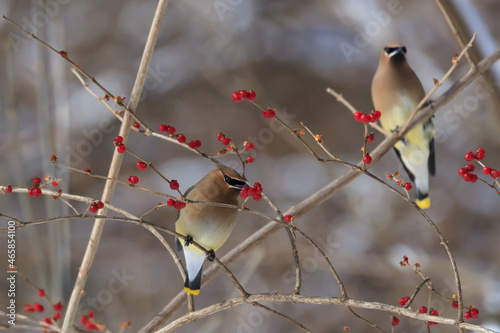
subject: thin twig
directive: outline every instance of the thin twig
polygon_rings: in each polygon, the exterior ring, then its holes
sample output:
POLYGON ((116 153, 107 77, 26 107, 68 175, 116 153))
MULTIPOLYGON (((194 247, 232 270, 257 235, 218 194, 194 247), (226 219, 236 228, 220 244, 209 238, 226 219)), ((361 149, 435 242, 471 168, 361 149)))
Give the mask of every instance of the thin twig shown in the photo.
POLYGON ((312 332, 309 330, 304 326, 298 322, 287 316, 283 314, 282 313, 268 307, 256 302, 250 304, 254 305, 253 306, 261 308, 274 314, 285 319, 301 329, 306 332, 310 332, 308 333, 312 332))

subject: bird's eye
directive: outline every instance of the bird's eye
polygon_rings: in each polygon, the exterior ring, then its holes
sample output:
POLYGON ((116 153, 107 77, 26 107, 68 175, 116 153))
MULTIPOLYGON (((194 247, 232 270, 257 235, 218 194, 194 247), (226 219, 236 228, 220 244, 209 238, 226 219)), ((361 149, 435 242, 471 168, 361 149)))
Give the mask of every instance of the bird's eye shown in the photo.
POLYGON ((384 48, 384 49, 386 53, 386 54, 390 54, 396 50, 396 48, 392 47, 388 47, 384 48))
POLYGON ((226 175, 224 175, 224 181, 231 187, 239 189, 242 189, 246 184, 244 181, 232 178, 226 175))

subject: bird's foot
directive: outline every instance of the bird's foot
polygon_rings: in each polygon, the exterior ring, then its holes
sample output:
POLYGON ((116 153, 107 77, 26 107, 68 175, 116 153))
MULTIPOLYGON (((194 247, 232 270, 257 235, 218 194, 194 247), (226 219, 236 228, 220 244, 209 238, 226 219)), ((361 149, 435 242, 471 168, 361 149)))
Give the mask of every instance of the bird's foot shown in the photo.
POLYGON ((193 237, 189 235, 187 235, 186 237, 185 235, 185 239, 184 246, 186 247, 193 243, 193 237))
POLYGON ((206 255, 207 260, 211 262, 213 262, 215 260, 216 256, 214 250, 209 250, 206 255))

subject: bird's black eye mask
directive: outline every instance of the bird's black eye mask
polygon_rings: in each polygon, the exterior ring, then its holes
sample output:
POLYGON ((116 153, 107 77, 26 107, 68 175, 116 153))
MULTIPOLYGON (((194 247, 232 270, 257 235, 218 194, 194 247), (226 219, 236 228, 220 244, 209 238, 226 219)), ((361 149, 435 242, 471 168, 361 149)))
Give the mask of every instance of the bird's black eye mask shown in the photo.
POLYGON ((398 52, 400 49, 405 56, 407 51, 405 46, 402 47, 385 47, 384 49, 386 54, 390 56, 394 56, 393 55, 398 53, 398 52))
POLYGON ((241 180, 232 178, 226 175, 224 175, 224 180, 230 187, 241 190, 246 184, 246 182, 241 180))

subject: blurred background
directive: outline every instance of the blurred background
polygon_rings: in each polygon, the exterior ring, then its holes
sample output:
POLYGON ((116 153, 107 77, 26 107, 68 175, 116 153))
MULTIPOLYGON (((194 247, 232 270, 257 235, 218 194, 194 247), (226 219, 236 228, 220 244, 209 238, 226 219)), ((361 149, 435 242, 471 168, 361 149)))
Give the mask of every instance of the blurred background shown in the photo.
MULTIPOLYGON (((247 179, 261 182, 265 192, 284 212, 347 171, 344 166, 318 163, 286 130, 261 116, 259 110, 249 103, 234 103, 230 97, 233 90, 254 89, 260 106, 275 108, 293 129, 305 122, 314 133, 322 134, 326 148, 346 161, 356 163, 361 159, 362 129, 345 107, 325 92, 328 86, 343 94, 359 111, 371 112, 370 84, 384 44, 397 41, 407 45, 409 62, 428 92, 450 67, 452 58, 461 48, 434 1, 386 0, 279 1, 197 0, 169 3, 137 113, 153 130, 163 123, 173 125, 189 139, 199 139, 205 152, 214 153, 223 148, 216 135, 222 131, 236 143, 253 142, 255 162, 247 167, 247 179)), ((59 189, 99 199, 105 182, 53 166, 48 157, 55 152, 60 162, 106 176, 120 124, 105 107, 85 90, 66 62, 1 19, 0 24, 0 185, 31 186, 33 176, 60 178, 59 189)), ((483 183, 466 183, 457 174, 467 150, 486 149, 485 164, 500 168, 499 63, 436 113, 437 174, 431 181, 432 206, 427 212, 448 239, 460 270, 466 306, 473 304, 480 310, 480 318, 470 321, 500 331, 500 305, 499 196, 483 183)), ((295 222, 326 251, 345 284, 351 298, 397 305, 399 298, 411 295, 422 279, 398 263, 407 254, 411 263, 419 262, 424 275, 431 278, 436 290, 450 298, 455 292, 452 270, 445 250, 425 220, 403 200, 367 177, 361 177, 295 222)), ((157 1, 99 1, 44 0, 40 1, 1 1, 0 12, 70 56, 112 93, 129 98, 157 1)), ((80 312, 95 310, 97 319, 115 333, 121 322, 131 321, 130 333, 146 325, 182 288, 183 282, 174 263, 161 244, 147 230, 127 223, 108 221, 81 301, 80 312)), ((88 219, 56 222, 17 230, 17 264, 21 272, 56 301, 67 303, 94 222, 88 219)), ((293 259, 286 233, 281 229, 230 267, 245 288, 250 292, 293 291, 293 259)), ((127 147, 153 163, 170 179, 177 179, 184 191, 215 166, 182 147, 132 133, 127 147)), ((477 61, 499 48, 500 2, 493 0, 444 0, 468 41, 474 32, 478 34, 472 56, 477 61)), ((298 331, 291 323, 245 304, 183 326, 178 332, 269 332, 298 331)), ((351 315, 345 307, 295 304, 267 304, 297 320, 314 332, 337 332, 347 325, 354 332, 376 331, 351 315)), ((26 221, 72 214, 61 202, 18 194, 0 195, 0 212, 26 221)), ((299 236, 298 243, 304 276, 303 295, 339 296, 337 284, 316 252, 299 236)), ((118 185, 112 203, 138 216, 166 199, 118 185)), ((218 275, 195 299, 196 309, 239 295, 225 274, 218 275)), ((231 238, 217 253, 221 256, 268 222, 251 214, 240 214, 231 238)), ((124 160, 120 180, 137 174, 143 187, 172 193, 156 174, 135 168, 136 159, 129 155, 124 160)), ((403 171, 393 152, 388 154, 371 170, 383 180, 388 172, 403 171)), ((35 289, 18 278, 18 313, 26 303, 40 302, 35 289)), ((166 207, 148 216, 150 222, 173 228, 177 212, 166 207)), ((389 313, 359 310, 360 314, 390 331, 389 313)), ((448 81, 436 92, 435 99, 469 70, 465 58, 448 81)), ((427 331, 422 322, 402 318, 397 332, 427 331)), ((443 316, 455 317, 455 310, 444 300, 434 297, 433 307, 443 316)), ((0 265, 6 265, 6 232, 0 234, 0 265)), ((412 308, 427 304, 426 290, 422 290, 412 308)), ((271 213, 263 202, 250 202, 249 207, 271 213)), ((437 325, 431 331, 454 332, 455 328, 437 325)), ((227 156, 220 160, 234 166, 235 157, 227 156)), ((74 202, 82 213, 87 206, 74 202)), ((2 292, 0 302, 7 302, 6 292, 2 292)), ((379 134, 371 149, 382 140, 379 134)), ((0 290, 7 290, 2 278, 0 290)), ((410 181, 403 172, 401 180, 410 181)))

